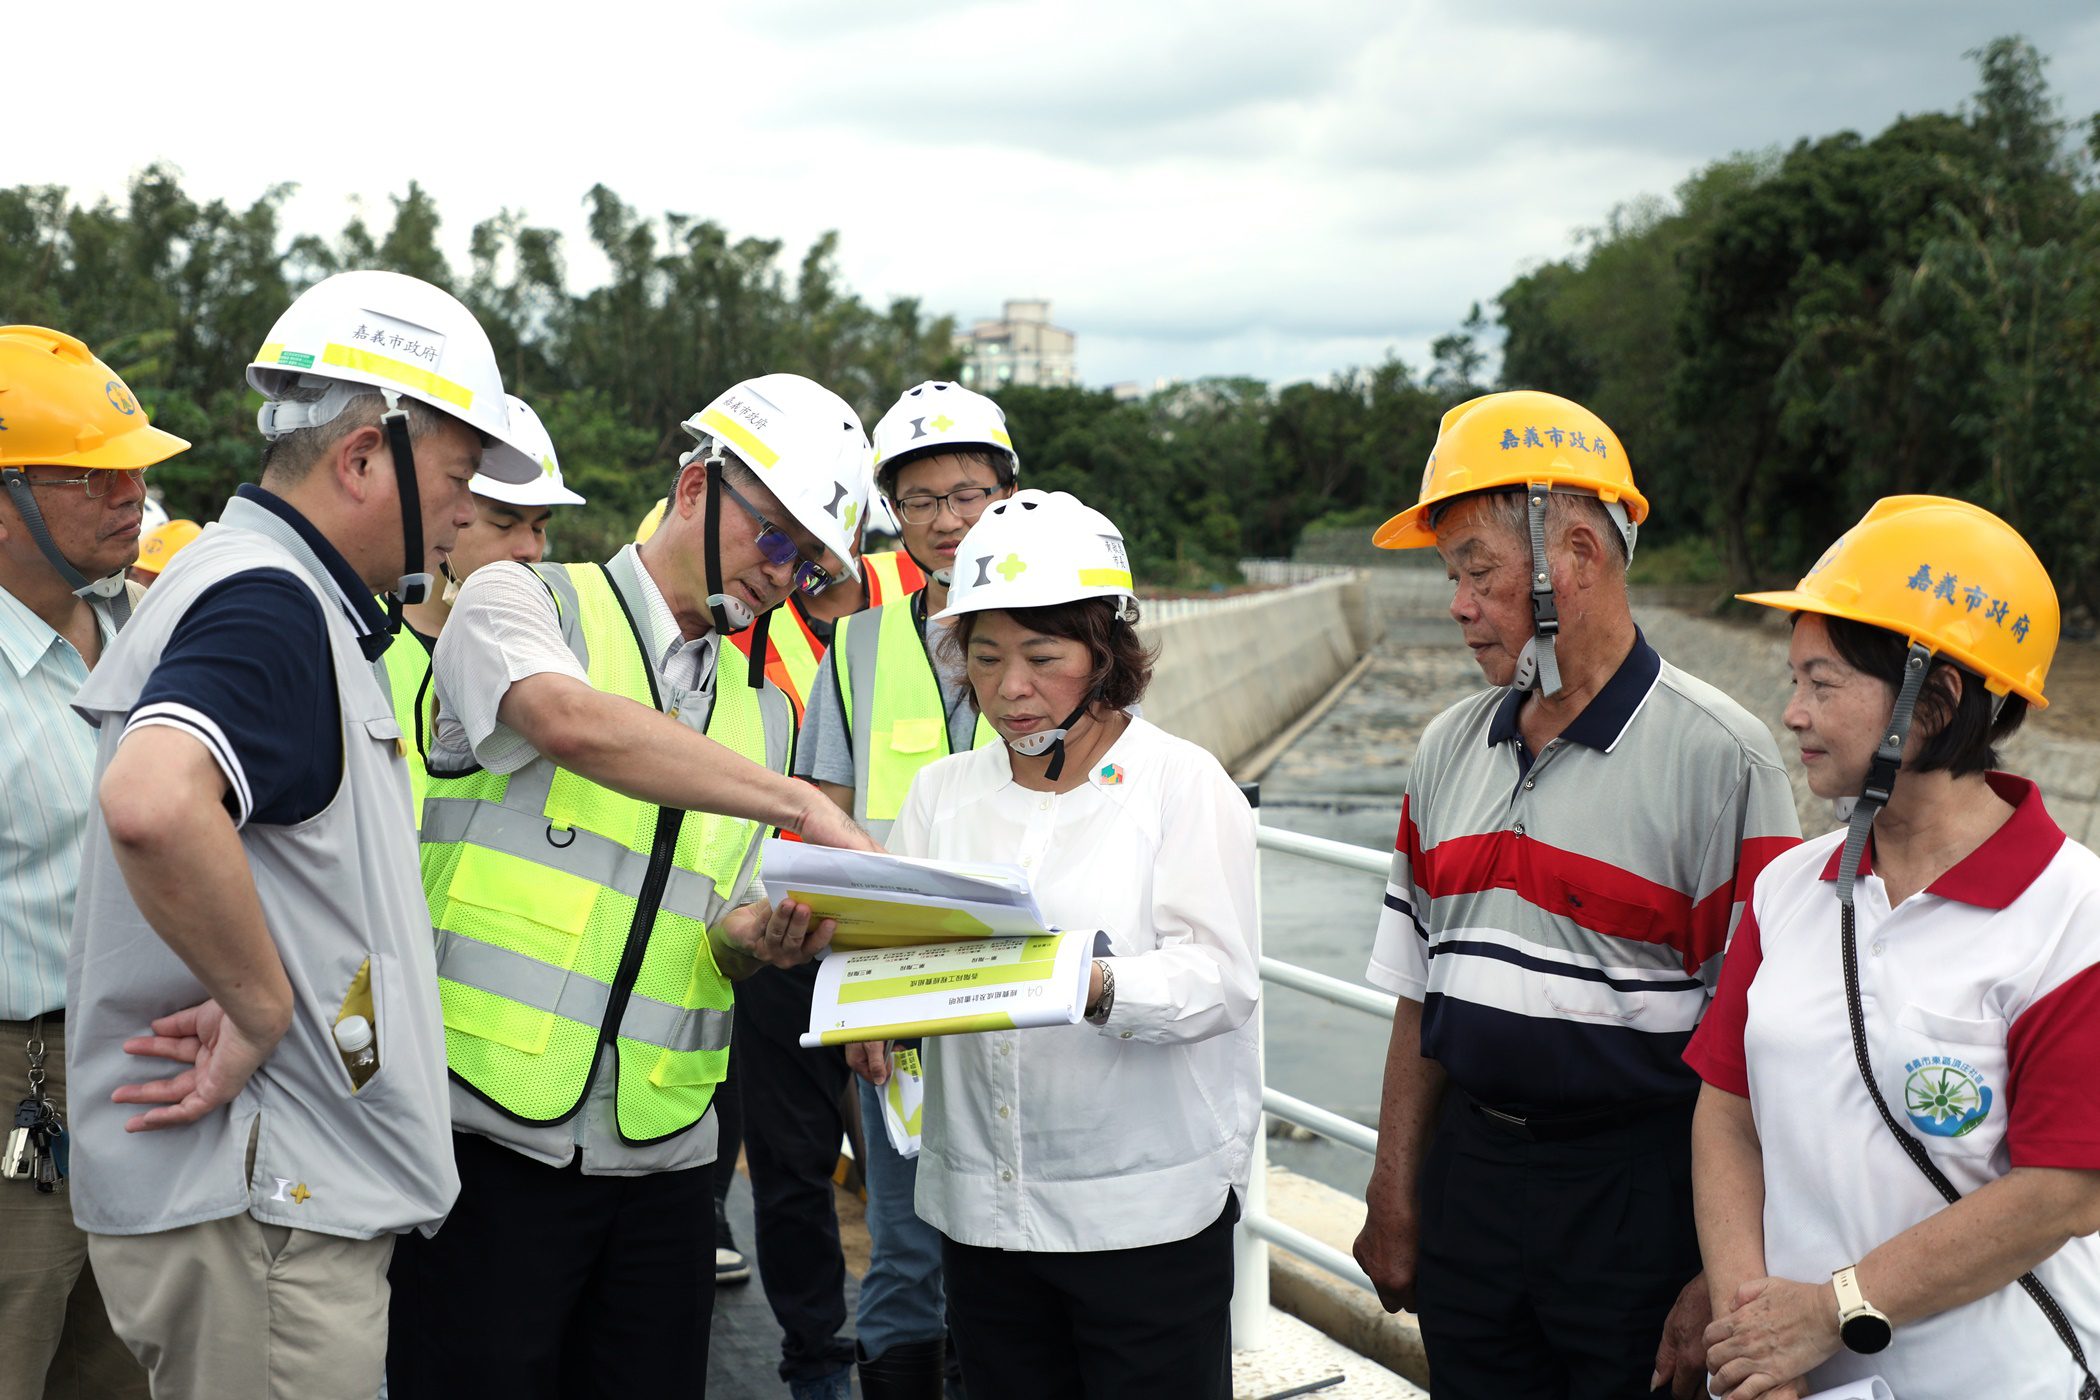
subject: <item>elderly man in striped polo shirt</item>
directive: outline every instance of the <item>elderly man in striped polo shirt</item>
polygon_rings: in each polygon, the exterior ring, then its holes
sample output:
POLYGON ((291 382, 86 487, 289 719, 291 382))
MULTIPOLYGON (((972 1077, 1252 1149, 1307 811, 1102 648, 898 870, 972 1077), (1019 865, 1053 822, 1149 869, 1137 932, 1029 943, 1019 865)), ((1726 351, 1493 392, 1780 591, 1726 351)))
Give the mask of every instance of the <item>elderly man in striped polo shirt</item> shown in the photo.
POLYGON ((1521 390, 1472 400, 1445 415, 1417 503, 1377 531, 1381 547, 1437 547, 1456 588, 1450 611, 1492 688, 1450 708, 1427 727, 1406 784, 1393 867, 1368 977, 1400 997, 1386 1064, 1378 1155, 1356 1253, 1389 1309, 1416 1309, 1440 1400, 1602 1400, 1699 1390, 1706 1306, 1692 1213, 1689 1126, 1699 1082, 1680 1057, 1713 992, 1723 950, 1759 868, 1799 838, 1790 789, 1770 732, 1720 692, 1662 661, 1632 621, 1624 575, 1646 507, 1615 434, 1587 409, 1549 394, 1521 390))

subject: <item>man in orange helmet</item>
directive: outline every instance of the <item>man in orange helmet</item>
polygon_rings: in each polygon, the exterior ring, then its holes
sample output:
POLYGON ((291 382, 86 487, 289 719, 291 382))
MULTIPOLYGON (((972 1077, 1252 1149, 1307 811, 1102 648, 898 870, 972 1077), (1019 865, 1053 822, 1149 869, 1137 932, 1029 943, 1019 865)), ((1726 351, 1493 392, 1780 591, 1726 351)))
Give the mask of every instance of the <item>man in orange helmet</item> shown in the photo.
POLYGON ((137 553, 146 467, 188 448, 188 442, 152 427, 125 383, 75 338, 37 326, 0 327, 0 654, 9 664, 0 671, 0 792, 0 848, 8 851, 8 881, 0 889, 0 1107, 9 1129, 28 1119, 0 1187, 0 1397, 146 1396, 146 1375, 112 1331, 87 1259, 87 1236, 74 1224, 66 1168, 66 950, 78 885, 79 851, 92 797, 94 734, 70 703, 131 607, 123 572, 137 553))
POLYGON ((1379 1146, 1356 1254, 1389 1309, 1416 1309, 1440 1400, 1617 1400, 1663 1388, 1687 1398, 1700 1386, 1707 1307, 1690 1196, 1690 1117, 1699 1082, 1680 1056, 1712 996, 1724 948, 1759 868, 1799 838, 1790 786, 1769 731, 1720 692, 1667 664, 1644 639, 1630 612, 1625 575, 1646 506, 1615 433, 1586 408, 1549 394, 1522 390, 1477 398, 1446 413, 1416 503, 1374 536, 1383 548, 1436 547, 1455 586, 1450 611, 1490 687, 1432 720, 1411 763, 1369 979, 1398 996, 1381 1104, 1379 1146))

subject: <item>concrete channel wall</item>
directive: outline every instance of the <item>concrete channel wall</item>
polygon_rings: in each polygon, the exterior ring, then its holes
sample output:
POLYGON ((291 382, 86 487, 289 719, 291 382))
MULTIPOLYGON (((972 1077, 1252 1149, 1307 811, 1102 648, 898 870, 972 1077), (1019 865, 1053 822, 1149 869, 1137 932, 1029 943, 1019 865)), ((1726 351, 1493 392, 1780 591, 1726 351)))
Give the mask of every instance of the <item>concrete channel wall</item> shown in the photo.
POLYGON ((1282 731, 1349 671, 1373 640, 1367 582, 1361 571, 1349 571, 1267 591, 1213 600, 1144 602, 1139 631, 1160 650, 1151 686, 1143 702, 1145 717, 1160 727, 1203 746, 1229 768, 1282 731))

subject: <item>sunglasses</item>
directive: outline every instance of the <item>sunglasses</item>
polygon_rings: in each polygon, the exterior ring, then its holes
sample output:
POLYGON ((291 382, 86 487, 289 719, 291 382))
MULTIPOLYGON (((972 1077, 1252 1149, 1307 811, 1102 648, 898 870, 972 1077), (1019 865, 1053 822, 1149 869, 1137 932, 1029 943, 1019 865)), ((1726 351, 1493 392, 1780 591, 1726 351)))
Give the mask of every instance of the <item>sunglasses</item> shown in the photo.
POLYGON ((815 596, 839 581, 820 565, 804 560, 796 543, 779 527, 773 524, 725 480, 721 484, 721 490, 759 525, 755 543, 766 560, 776 567, 794 564, 793 588, 804 596, 815 596))

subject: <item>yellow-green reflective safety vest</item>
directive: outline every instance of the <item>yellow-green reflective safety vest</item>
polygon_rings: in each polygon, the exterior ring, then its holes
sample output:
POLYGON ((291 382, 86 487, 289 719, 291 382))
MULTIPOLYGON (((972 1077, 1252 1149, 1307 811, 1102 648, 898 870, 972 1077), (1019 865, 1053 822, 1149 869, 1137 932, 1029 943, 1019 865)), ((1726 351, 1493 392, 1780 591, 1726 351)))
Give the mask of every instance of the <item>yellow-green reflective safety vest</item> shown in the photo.
POLYGON ((395 717, 401 731, 402 752, 409 770, 413 810, 420 828, 423 801, 428 789, 426 758, 434 716, 431 692, 431 654, 423 641, 404 624, 384 654, 374 664, 391 698, 395 717))
MULTIPOLYGON (((716 965, 707 932, 756 869, 762 825, 722 815, 666 809, 616 793, 540 758, 510 776, 432 771, 422 833, 422 874, 434 926, 448 1062, 455 1079, 504 1112, 533 1125, 565 1121, 583 1104, 601 1043, 617 1051, 616 1117, 621 1139, 636 1146, 668 1138, 698 1122, 728 1069, 732 987, 716 965)), ((596 565, 534 565, 554 598, 566 640, 596 688, 668 712, 697 729, 702 719, 662 700, 641 634, 606 569, 596 565)), ((743 756, 785 774, 794 730, 788 700, 776 687, 750 690, 743 653, 718 645, 712 707, 703 732, 743 756)))
MULTIPOLYGON (((855 782, 854 815, 877 840, 885 843, 913 779, 922 768, 951 752, 951 740, 938 680, 913 615, 914 595, 840 619, 831 654, 842 708, 852 742, 855 782)), ((979 715, 972 747, 998 741, 996 731, 979 715)))

